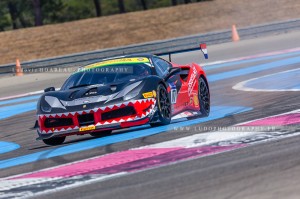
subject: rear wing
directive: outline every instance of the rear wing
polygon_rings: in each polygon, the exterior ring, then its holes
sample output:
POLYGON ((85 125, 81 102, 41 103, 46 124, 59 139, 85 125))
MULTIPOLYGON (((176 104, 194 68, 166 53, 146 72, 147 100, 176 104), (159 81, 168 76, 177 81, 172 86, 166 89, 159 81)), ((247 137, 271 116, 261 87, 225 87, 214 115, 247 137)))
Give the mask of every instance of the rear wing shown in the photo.
POLYGON ((155 54, 158 56, 164 56, 168 55, 170 63, 172 60, 172 54, 177 54, 181 53, 194 51, 201 50, 203 54, 205 59, 208 59, 208 54, 207 47, 206 43, 201 43, 199 47, 195 48, 180 50, 170 51, 165 53, 155 54))

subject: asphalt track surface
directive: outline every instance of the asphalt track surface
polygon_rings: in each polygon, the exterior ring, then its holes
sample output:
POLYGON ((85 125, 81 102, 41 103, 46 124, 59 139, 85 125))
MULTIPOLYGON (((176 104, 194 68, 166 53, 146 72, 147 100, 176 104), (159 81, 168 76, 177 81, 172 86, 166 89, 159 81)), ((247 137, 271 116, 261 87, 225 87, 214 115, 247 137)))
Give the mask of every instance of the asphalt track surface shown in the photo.
MULTIPOLYGON (((255 78, 259 78, 256 82, 245 84, 256 88, 269 90, 269 78, 261 78, 268 75, 279 74, 286 71, 296 70, 300 68, 300 49, 289 52, 285 50, 300 47, 300 32, 294 32, 287 34, 249 40, 233 43, 229 43, 208 47, 211 62, 252 56, 247 58, 218 64, 203 65, 209 77, 213 110, 212 114, 208 120, 196 119, 173 124, 168 128, 150 129, 147 125, 140 128, 125 130, 124 134, 115 133, 115 137, 94 139, 88 136, 69 137, 63 146, 53 147, 46 146, 41 142, 35 141, 36 134, 32 128, 35 119, 34 110, 36 98, 19 98, 20 101, 0 100, 0 141, 18 144, 20 148, 14 148, 10 151, 1 153, 1 142, 0 146, 0 177, 2 178, 39 170, 102 155, 125 151, 129 149, 146 146, 198 134, 211 132, 202 127, 226 127, 300 109, 300 97, 298 89, 300 85, 300 80, 298 72, 291 72, 284 76, 278 75, 272 83, 273 90, 287 90, 278 92, 274 91, 259 92, 255 91, 243 91, 243 88, 233 89, 238 83, 255 78), (28 154, 40 154, 36 160, 28 160, 28 154), (185 128, 178 130, 180 126, 192 126, 192 131, 185 128), (148 136, 133 137, 140 133, 148 136), (86 150, 81 150, 77 147, 86 147, 86 150), (112 138, 120 139, 119 143, 112 138), (279 51, 278 53, 264 54, 279 51), (292 89, 296 91, 287 91, 292 89)), ((188 159, 184 161, 175 160, 168 164, 163 164, 122 175, 77 186, 46 193, 35 197, 50 198, 299 198, 300 194, 299 184, 300 180, 300 150, 299 143, 300 139, 298 126, 293 126, 294 136, 264 142, 251 145, 234 150, 207 156, 188 159)), ((1 78, 2 84, 0 97, 5 97, 40 90, 48 86, 54 86, 59 87, 67 74, 36 74, 24 76, 22 80, 13 77, 1 78)), ((193 52, 173 56, 173 62, 186 63, 193 61, 199 63, 203 61, 200 52, 193 52)), ((294 117, 295 124, 299 125, 300 117, 294 117)))

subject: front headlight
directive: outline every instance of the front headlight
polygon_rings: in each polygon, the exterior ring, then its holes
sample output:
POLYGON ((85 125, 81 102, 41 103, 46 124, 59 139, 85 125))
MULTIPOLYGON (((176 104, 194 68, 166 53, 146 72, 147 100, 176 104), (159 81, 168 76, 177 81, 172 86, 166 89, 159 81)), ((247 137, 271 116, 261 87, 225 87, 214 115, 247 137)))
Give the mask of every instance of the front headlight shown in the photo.
POLYGON ((41 110, 44 112, 51 112, 52 110, 52 108, 58 108, 66 110, 64 109, 66 109, 60 101, 56 97, 50 96, 45 96, 44 99, 45 100, 41 102, 41 110))
POLYGON ((43 112, 47 112, 47 113, 51 112, 52 108, 47 102, 41 103, 41 106, 40 107, 43 112))

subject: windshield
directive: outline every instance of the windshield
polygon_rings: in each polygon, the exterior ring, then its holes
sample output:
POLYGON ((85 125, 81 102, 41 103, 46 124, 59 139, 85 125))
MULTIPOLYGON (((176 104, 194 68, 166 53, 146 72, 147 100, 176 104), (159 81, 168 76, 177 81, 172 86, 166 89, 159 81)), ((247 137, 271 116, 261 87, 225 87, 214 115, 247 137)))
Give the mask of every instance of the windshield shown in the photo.
POLYGON ((78 87, 82 87, 90 85, 101 84, 103 85, 127 81, 133 81, 142 78, 146 76, 151 75, 151 72, 149 63, 132 63, 128 64, 117 64, 95 68, 90 69, 84 68, 80 71, 70 76, 64 84, 61 89, 64 90, 78 87))

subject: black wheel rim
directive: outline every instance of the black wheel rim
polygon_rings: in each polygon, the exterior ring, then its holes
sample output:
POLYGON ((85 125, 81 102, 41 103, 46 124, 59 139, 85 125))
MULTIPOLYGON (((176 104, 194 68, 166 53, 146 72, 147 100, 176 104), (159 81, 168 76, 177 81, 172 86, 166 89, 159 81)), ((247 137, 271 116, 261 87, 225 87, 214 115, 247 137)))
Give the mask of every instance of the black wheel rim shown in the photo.
POLYGON ((171 108, 169 99, 167 93, 165 89, 161 87, 159 93, 159 101, 160 111, 163 117, 166 118, 170 118, 171 112, 171 108))
POLYGON ((205 81, 201 78, 199 88, 199 90, 200 94, 199 92, 200 99, 202 103, 203 107, 207 113, 210 109, 210 96, 208 87, 205 81))

